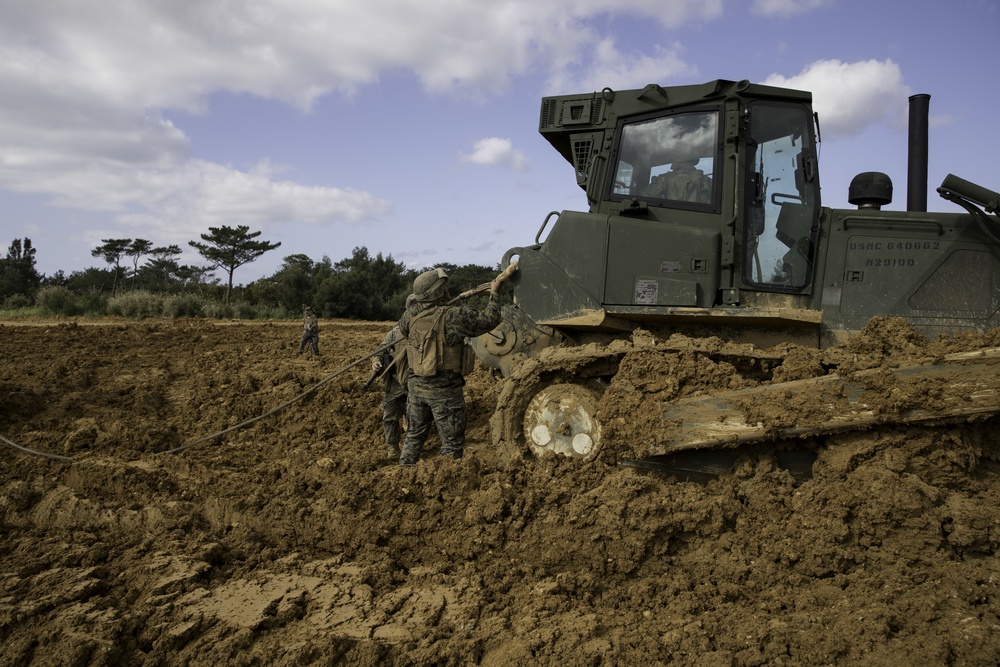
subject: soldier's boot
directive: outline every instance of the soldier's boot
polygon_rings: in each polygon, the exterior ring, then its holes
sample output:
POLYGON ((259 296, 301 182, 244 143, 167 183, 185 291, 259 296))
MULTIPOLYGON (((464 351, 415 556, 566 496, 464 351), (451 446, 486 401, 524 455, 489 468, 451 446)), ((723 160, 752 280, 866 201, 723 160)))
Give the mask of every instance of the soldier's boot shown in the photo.
POLYGON ((387 459, 397 459, 400 457, 401 451, 398 443, 387 443, 387 459))
POLYGON ((400 465, 406 465, 410 466, 414 465, 418 462, 422 448, 422 444, 420 445, 408 447, 404 445, 401 452, 399 461, 400 465))

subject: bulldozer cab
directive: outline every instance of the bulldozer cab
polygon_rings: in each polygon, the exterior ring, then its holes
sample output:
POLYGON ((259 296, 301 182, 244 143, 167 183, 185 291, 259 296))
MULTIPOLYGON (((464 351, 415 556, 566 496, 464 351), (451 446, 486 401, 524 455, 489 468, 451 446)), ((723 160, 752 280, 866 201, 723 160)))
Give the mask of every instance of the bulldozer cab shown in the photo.
MULTIPOLYGON (((616 129, 612 165, 606 191, 607 202, 630 202, 637 210, 661 209, 662 223, 690 226, 691 241, 705 236, 699 230, 720 229, 720 241, 735 245, 742 241, 741 274, 732 276, 735 288, 794 293, 807 293, 812 282, 819 202, 819 189, 810 109, 804 105, 752 99, 742 110, 742 134, 734 128, 739 144, 726 160, 725 106, 720 104, 698 108, 670 109, 621 120, 616 129), (730 182, 730 189, 744 192, 743 203, 733 202, 742 210, 742 229, 723 228, 718 217, 723 214, 723 183, 730 182), (734 187, 739 174, 745 174, 741 188, 734 187), (678 212, 707 214, 680 216, 678 212)), ((683 241, 685 235, 682 231, 673 241, 683 241)), ((675 305, 710 305, 685 303, 675 305)))
POLYGON ((614 92, 609 89, 587 96, 564 96, 544 98, 539 132, 576 167, 578 184, 587 192, 590 213, 562 212, 544 244, 514 251, 527 260, 524 271, 537 271, 534 284, 517 292, 527 311, 541 316, 541 320, 586 327, 600 310, 602 328, 616 321, 638 322, 672 316, 662 308, 712 308, 739 304, 746 295, 762 293, 804 297, 812 292, 820 202, 811 94, 740 82, 717 81, 702 85, 614 92), (542 289, 550 272, 569 274, 572 294, 542 289))

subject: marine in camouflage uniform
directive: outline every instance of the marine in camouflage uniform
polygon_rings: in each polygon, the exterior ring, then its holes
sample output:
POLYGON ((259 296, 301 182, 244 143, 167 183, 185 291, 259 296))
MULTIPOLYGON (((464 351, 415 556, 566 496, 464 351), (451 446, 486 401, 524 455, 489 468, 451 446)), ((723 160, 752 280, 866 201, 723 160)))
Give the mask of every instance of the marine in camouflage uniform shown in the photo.
MULTIPOLYGON (((454 370, 438 370, 435 375, 425 377, 413 374, 411 369, 407 382, 408 393, 407 412, 408 429, 400 458, 400 465, 413 465, 418 461, 432 422, 436 425, 442 443, 440 453, 456 459, 463 457, 467 414, 463 390, 465 380, 461 372, 454 370)), ((445 306, 444 323, 444 346, 453 348, 463 346, 466 339, 487 333, 500 323, 501 311, 498 291, 503 281, 498 278, 491 283, 488 305, 481 311, 462 306, 445 306)), ((448 297, 446 273, 439 268, 420 274, 414 282, 414 304, 406 310, 397 324, 403 337, 409 337, 411 321, 421 313, 444 305, 448 297)))
POLYGON ((401 421, 406 412, 407 398, 407 389, 397 378, 396 367, 389 367, 400 343, 405 344, 405 340, 396 325, 386 336, 380 344, 378 348, 384 348, 382 352, 372 358, 372 371, 376 372, 384 368, 388 368, 383 378, 384 396, 381 406, 383 427, 389 458, 395 459, 400 456, 399 444, 402 438, 402 432, 401 421))
POLYGON ((301 354, 307 345, 308 345, 314 357, 319 355, 318 344, 318 319, 311 307, 306 307, 304 315, 303 328, 298 354, 301 354))
POLYGON ((673 163, 671 170, 653 177, 650 183, 643 191, 643 195, 679 201, 709 204, 712 200, 712 181, 702 170, 695 167, 699 160, 678 160, 673 163))

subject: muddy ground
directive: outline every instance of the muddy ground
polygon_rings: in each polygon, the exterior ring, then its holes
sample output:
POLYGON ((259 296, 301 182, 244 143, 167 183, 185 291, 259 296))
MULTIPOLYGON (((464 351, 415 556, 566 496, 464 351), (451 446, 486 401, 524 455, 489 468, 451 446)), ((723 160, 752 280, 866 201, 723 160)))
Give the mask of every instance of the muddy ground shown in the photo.
MULTIPOLYGON (((617 464, 658 437, 658 402, 738 383, 731 368, 684 354, 658 360, 645 351, 627 355, 600 408, 608 426, 601 458, 583 466, 562 459, 502 458, 491 442, 488 424, 499 390, 481 369, 468 379, 469 424, 467 456, 459 462, 437 458, 434 436, 416 468, 397 468, 384 456, 377 391, 359 394, 368 365, 357 366, 254 424, 173 453, 174 449, 268 413, 375 347, 389 327, 384 323, 323 322, 318 360, 297 356, 299 323, 83 322, 0 322, 0 434, 12 443, 71 460, 39 456, 0 444, 0 665, 880 665, 996 665, 1000 656, 1000 482, 998 420, 985 418, 941 427, 877 428, 794 443, 816 455, 811 478, 799 484, 774 456, 788 443, 751 448, 730 471, 714 478, 688 480, 617 464)), ((812 377, 837 362, 846 369, 896 366, 903 360, 999 343, 997 336, 969 337, 932 345, 903 328, 881 324, 843 348, 822 354, 791 348, 777 378, 812 377)), ((768 407, 772 414, 805 409, 789 404, 768 407)))

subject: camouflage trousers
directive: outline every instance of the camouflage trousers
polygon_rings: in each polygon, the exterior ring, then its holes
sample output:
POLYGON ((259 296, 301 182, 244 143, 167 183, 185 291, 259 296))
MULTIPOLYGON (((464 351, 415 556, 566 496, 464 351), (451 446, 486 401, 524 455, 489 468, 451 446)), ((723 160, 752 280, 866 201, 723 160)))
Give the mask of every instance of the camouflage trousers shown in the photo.
POLYGON ((298 354, 301 354, 308 344, 313 356, 319 356, 318 343, 319 334, 304 332, 301 338, 298 354))
POLYGON ((457 459, 463 456, 467 414, 465 399, 460 388, 457 392, 445 397, 422 397, 410 391, 407 403, 407 413, 408 429, 400 458, 400 464, 413 465, 418 461, 433 422, 436 426, 442 443, 440 452, 442 456, 449 456, 457 459))
POLYGON ((404 388, 396 384, 393 389, 385 393, 382 404, 383 429, 385 434, 386 443, 391 446, 399 444, 402 438, 401 420, 406 413, 407 405, 407 394, 404 388))

